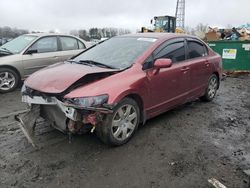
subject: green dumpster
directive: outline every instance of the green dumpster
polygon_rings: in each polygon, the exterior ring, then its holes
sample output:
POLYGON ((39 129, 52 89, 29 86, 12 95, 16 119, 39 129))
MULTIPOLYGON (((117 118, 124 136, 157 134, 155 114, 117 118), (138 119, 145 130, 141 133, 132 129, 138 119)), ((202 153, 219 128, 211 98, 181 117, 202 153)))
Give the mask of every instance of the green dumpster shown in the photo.
POLYGON ((223 64, 223 69, 226 71, 250 71, 250 41, 227 41, 221 40, 223 41, 209 41, 208 44, 214 51, 218 53, 222 56, 223 64))

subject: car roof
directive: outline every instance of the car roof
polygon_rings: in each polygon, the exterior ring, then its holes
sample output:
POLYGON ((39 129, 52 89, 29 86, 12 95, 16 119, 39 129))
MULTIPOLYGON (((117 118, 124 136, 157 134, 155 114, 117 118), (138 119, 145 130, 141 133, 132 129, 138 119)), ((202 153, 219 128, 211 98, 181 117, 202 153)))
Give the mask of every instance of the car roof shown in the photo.
POLYGON ((196 38, 196 37, 189 35, 185 34, 173 33, 137 33, 135 34, 129 34, 121 36, 122 37, 139 37, 148 38, 146 37, 150 38, 165 39, 169 39, 179 37, 189 37, 196 38))
MULTIPOLYGON (((138 37, 149 38, 166 39, 174 38, 179 37, 188 37, 197 38, 194 36, 185 34, 173 33, 153 33, 149 32, 151 33, 142 33, 130 34, 119 36, 116 37, 138 37)), ((28 34, 24 34, 26 35, 42 37, 45 36, 69 36, 78 38, 78 37, 71 35, 66 34, 50 33, 30 33, 28 34)))
POLYGON ((51 33, 28 33, 30 34, 26 34, 24 35, 33 36, 41 37, 46 36, 68 36, 78 38, 78 37, 71 35, 65 34, 51 33))

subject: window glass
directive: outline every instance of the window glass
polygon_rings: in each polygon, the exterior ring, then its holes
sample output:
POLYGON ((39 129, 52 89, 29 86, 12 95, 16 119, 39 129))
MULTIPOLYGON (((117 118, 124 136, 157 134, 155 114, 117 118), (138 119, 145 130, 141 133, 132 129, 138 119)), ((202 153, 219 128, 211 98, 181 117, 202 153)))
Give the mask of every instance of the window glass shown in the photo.
POLYGON ((84 44, 82 42, 78 41, 79 50, 80 49, 85 49, 86 48, 84 44))
POLYGON ((163 28, 167 28, 169 23, 168 22, 168 18, 164 17, 158 17, 157 19, 156 17, 155 23, 155 27, 158 29, 163 28))
POLYGON ((57 37, 45 37, 40 39, 36 42, 36 43, 32 45, 31 49, 33 50, 37 50, 38 52, 39 53, 54 52, 58 50, 57 43, 57 37))
POLYGON ((14 39, 9 42, 5 43, 2 47, 1 45, 0 50, 1 48, 12 52, 13 53, 19 53, 23 50, 34 41, 37 37, 38 36, 28 35, 23 35, 21 36, 20 36, 14 39))
POLYGON ((185 59, 185 53, 184 42, 182 41, 180 42, 178 42, 170 44, 161 50, 155 57, 155 59, 163 58, 167 58, 171 59, 173 63, 176 62, 184 61, 185 59))
POLYGON ((143 65, 143 70, 145 70, 153 67, 153 64, 154 60, 153 55, 150 55, 146 60, 143 65))
POLYGON ((189 58, 191 59, 193 58, 202 57, 206 55, 206 51, 205 50, 204 45, 198 42, 192 41, 188 41, 189 54, 189 58))
POLYGON ((99 44, 81 54, 75 58, 73 59, 76 61, 86 60, 90 60, 102 63, 116 68, 121 69, 127 68, 131 66, 139 56, 140 56, 150 47, 158 40, 154 38, 149 38, 127 37, 114 37, 99 44))
POLYGON ((77 40, 75 38, 69 37, 60 37, 62 48, 63 51, 71 50, 75 50, 79 48, 78 47, 77 40))

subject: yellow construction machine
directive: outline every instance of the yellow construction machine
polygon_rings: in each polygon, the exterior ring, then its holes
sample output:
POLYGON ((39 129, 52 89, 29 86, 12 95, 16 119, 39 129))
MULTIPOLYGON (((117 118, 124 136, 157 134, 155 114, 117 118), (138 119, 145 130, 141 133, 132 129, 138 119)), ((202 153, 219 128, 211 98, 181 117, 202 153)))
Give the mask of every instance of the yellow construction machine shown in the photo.
POLYGON ((180 28, 176 28, 176 17, 165 15, 167 16, 159 16, 153 17, 155 18, 151 20, 151 26, 153 23, 153 28, 151 29, 144 27, 141 28, 141 32, 143 33, 150 32, 159 32, 176 33, 184 33, 184 31, 180 28))
POLYGON ((166 15, 167 16, 159 16, 153 17, 155 18, 151 20, 151 25, 153 25, 153 27, 151 27, 151 29, 144 27, 141 28, 141 32, 145 33, 146 32, 158 32, 177 33, 184 33, 185 19, 185 0, 177 0, 176 8, 175 17, 166 15))

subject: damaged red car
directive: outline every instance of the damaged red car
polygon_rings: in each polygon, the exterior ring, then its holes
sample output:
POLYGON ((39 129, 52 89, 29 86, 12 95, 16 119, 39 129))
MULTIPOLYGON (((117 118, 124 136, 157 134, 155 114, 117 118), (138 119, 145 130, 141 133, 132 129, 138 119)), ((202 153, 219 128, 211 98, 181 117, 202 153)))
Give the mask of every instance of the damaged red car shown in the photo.
POLYGON ((39 71, 33 74, 26 80, 22 89, 22 101, 30 105, 30 111, 18 118, 22 129, 31 143, 34 144, 34 129, 38 118, 42 117, 54 127, 59 130, 70 135, 75 134, 81 134, 87 130, 95 133, 105 143, 113 145, 121 145, 127 142, 133 136, 137 129, 139 124, 143 124, 149 119, 187 102, 199 98, 205 101, 210 101, 214 98, 219 87, 221 76, 222 67, 221 62, 221 57, 210 49, 203 41, 193 36, 179 34, 157 33, 141 33, 115 37, 92 47, 67 61, 50 66, 39 71))

